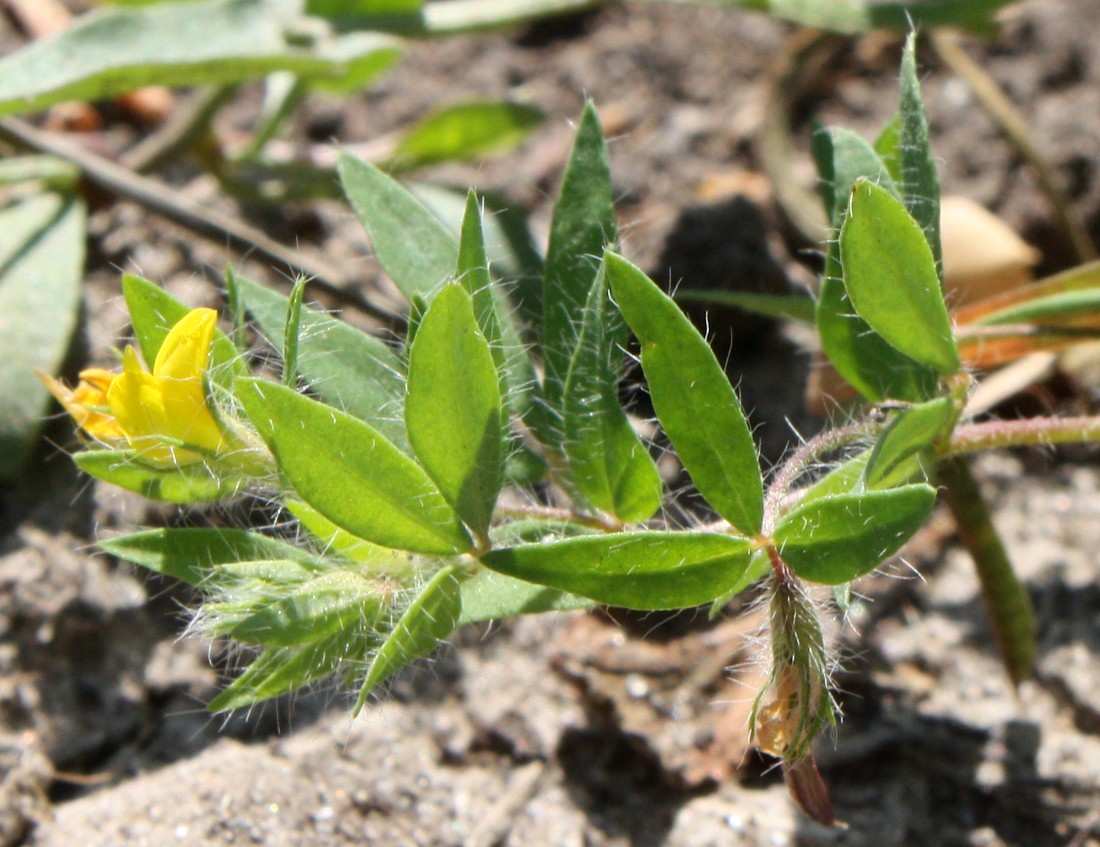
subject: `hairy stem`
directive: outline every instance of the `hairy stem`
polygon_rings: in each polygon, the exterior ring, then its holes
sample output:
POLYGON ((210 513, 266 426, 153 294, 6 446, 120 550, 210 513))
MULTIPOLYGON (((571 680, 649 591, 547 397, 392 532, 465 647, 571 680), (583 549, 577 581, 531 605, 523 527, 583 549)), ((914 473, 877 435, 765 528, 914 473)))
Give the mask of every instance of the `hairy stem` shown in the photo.
POLYGON ((943 454, 947 457, 999 448, 1021 446, 1051 446, 1059 444, 1095 442, 1100 441, 1100 416, 1076 416, 1057 418, 1036 418, 1007 421, 991 421, 958 426, 943 449, 943 454))
POLYGON ((870 434, 881 428, 881 424, 869 421, 861 421, 842 427, 828 430, 819 434, 803 444, 785 461, 770 483, 765 500, 765 510, 763 526, 763 533, 766 537, 773 531, 781 509, 793 484, 809 467, 827 453, 845 446, 870 434))

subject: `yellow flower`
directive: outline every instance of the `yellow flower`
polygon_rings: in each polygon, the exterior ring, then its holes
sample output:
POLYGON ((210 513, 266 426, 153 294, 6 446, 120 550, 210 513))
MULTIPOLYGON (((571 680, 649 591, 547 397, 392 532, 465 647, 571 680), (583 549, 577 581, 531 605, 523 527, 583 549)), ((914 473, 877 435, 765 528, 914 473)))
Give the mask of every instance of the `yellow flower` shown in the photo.
POLYGON ((123 442, 126 436, 110 412, 107 396, 107 391, 117 374, 97 367, 80 371, 78 385, 73 390, 44 372, 39 372, 38 376, 47 388, 84 431, 95 440, 109 445, 123 442))
POLYGON ((113 446, 125 440, 145 462, 162 467, 177 467, 202 461, 205 455, 215 454, 225 449, 226 441, 206 402, 204 383, 218 314, 212 309, 196 309, 191 311, 172 327, 162 343, 150 374, 144 369, 137 351, 129 346, 124 352, 122 373, 118 375, 96 369, 81 372, 81 385, 71 391, 52 378, 42 377, 48 388, 89 436, 113 446))

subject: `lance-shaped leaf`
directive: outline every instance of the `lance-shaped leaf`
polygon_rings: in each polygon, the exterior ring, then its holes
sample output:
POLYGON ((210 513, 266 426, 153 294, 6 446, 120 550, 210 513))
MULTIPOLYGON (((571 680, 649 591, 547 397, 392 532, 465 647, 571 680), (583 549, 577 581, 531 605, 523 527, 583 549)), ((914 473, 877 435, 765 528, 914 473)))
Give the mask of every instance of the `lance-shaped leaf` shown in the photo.
POLYGON ((399 140, 387 166, 388 170, 417 168, 444 161, 481 157, 519 144, 546 116, 539 110, 526 104, 507 102, 476 101, 450 105, 430 115, 404 133, 399 140))
POLYGON ((875 140, 873 147, 875 152, 881 159, 895 185, 903 184, 902 162, 900 148, 900 115, 895 115, 881 130, 875 140))
POLYGON ((142 531, 100 541, 99 548, 116 557, 194 585, 202 584, 219 565, 257 560, 288 560, 315 569, 321 565, 316 557, 303 549, 257 533, 243 530, 207 528, 179 528, 142 531))
POLYGON ((373 166, 347 153, 341 153, 336 167, 344 192, 367 233, 372 248, 384 270, 408 299, 429 293, 454 272, 458 255, 458 244, 452 233, 401 184, 373 166))
POLYGON ((376 545, 349 533, 336 525, 307 504, 296 500, 287 500, 284 505, 297 520, 301 528, 315 539, 315 548, 324 550, 327 559, 339 558, 356 563, 356 572, 388 575, 398 580, 412 575, 416 565, 416 558, 408 553, 376 545))
POLYGON ((509 412, 524 419, 528 417, 536 384, 535 368, 511 319, 511 305, 503 289, 494 283, 490 271, 479 199, 472 190, 467 195, 461 226, 457 276, 472 298, 479 326, 489 345, 499 377, 502 396, 509 412))
POLYGON ((165 3, 145 9, 104 10, 80 17, 74 25, 5 57, 0 63, 0 113, 36 111, 66 99, 99 100, 149 84, 180 85, 227 84, 285 69, 306 78, 364 82, 393 63, 400 54, 399 42, 377 33, 359 33, 341 38, 319 38, 308 48, 291 43, 289 33, 302 13, 298 0, 211 0, 199 3, 165 3))
POLYGON ((499 620, 524 614, 532 614, 553 611, 568 611, 591 608, 595 604, 592 600, 503 575, 483 567, 473 576, 461 582, 461 614, 456 626, 499 620))
POLYGON ((569 462, 570 486, 583 502, 629 523, 648 520, 660 506, 663 485, 656 465, 622 409, 618 395, 621 347, 625 342, 625 328, 618 310, 610 300, 605 271, 602 267, 590 292, 583 316, 581 329, 566 379, 563 401, 564 452, 569 462))
POLYGON ((18 474, 37 439, 50 396, 35 375, 36 369, 52 375, 60 368, 76 328, 84 260, 85 211, 82 203, 56 194, 43 194, 0 208, 0 321, 0 359, 5 364, 0 372, 0 478, 10 478, 18 474))
POLYGON ((502 405, 496 368, 486 338, 480 331, 470 296, 460 284, 445 286, 432 302, 422 320, 409 354, 409 372, 405 414, 409 440, 422 464, 462 520, 481 537, 487 533, 496 499, 502 484, 503 460, 502 405))
MULTIPOLYGON (((301 309, 297 369, 317 398, 369 423, 400 447, 404 448, 406 439, 403 417, 405 363, 385 342, 329 315, 308 309, 301 309)), ((283 338, 290 298, 238 275, 236 281, 241 301, 262 332, 277 348, 279 339, 283 338)))
POLYGON ((679 609, 709 602, 746 582, 753 550, 749 539, 720 534, 677 532, 639 532, 585 536, 554 542, 544 542, 491 551, 482 558, 483 565, 503 574, 593 599, 601 603, 639 610, 679 609))
POLYGON ((641 344, 641 361, 657 416, 696 487, 714 510, 745 534, 753 535, 761 529, 763 510, 762 483, 756 449, 738 398, 709 345, 682 312, 642 271, 611 252, 604 259, 611 290, 626 320, 641 344))
POLYGON ((82 471, 99 480, 139 494, 149 499, 173 504, 194 504, 215 501, 235 496, 245 487, 247 481, 236 477, 219 477, 202 463, 168 468, 156 468, 143 463, 137 451, 123 449, 119 450, 95 449, 75 453, 72 460, 82 471))
POLYGON ((933 257, 937 273, 941 272, 940 209, 940 185, 930 144, 928 125, 922 102, 915 55, 916 32, 912 31, 907 36, 902 58, 900 76, 900 100, 897 147, 901 166, 903 199, 907 210, 923 231, 933 257))
POLYGON ((461 614, 461 572, 457 567, 449 566, 440 570, 421 590, 418 596, 401 615, 373 657, 361 684, 360 693, 354 708, 354 715, 361 710, 374 687, 400 669, 435 650, 456 628, 461 614))
POLYGON ((864 475, 872 453, 872 449, 865 449, 835 467, 807 488, 800 496, 798 502, 800 506, 820 499, 860 491, 864 486, 864 475))
MULTIPOLYGON (((261 646, 287 647, 315 642, 334 634, 354 628, 370 629, 383 613, 390 599, 385 589, 385 584, 348 571, 338 571, 317 576, 277 596, 264 596, 272 591, 264 585, 259 596, 244 604, 249 613, 218 632, 231 636, 244 643, 261 646)), ((208 604, 203 611, 217 618, 217 604, 208 604)))
MULTIPOLYGON (((846 291, 842 275, 838 241, 833 239, 827 249, 825 270, 816 310, 816 322, 823 350, 837 371, 868 400, 881 401, 890 398, 912 401, 922 400, 934 395, 938 381, 935 371, 914 361, 893 348, 857 314, 846 291)), ((839 230, 843 223, 852 186, 860 176, 872 180, 897 197, 897 189, 886 166, 873 149, 857 135, 844 129, 820 130, 814 134, 812 148, 821 179, 823 200, 834 230, 839 230)))
POLYGON ((542 350, 545 367, 544 398, 551 415, 560 414, 566 377, 577 343, 585 307, 598 270, 598 260, 605 248, 615 242, 617 232, 607 147, 595 107, 589 102, 583 112, 553 215, 544 275, 542 318, 542 350))
POLYGON ((206 708, 211 712, 223 712, 246 707, 298 689, 334 673, 346 659, 360 657, 369 646, 369 633, 358 630, 353 632, 340 631, 304 646, 267 648, 217 697, 206 708))
POLYGON ((886 190, 866 179, 859 179, 853 184, 848 213, 840 233, 840 254, 846 290, 858 314, 894 348, 908 357, 945 375, 956 373, 961 366, 934 259, 924 233, 898 200, 886 190))
POLYGON ((252 379, 243 381, 237 393, 248 416, 273 453, 279 467, 300 498, 338 526, 362 538, 387 547, 429 554, 452 554, 467 551, 473 546, 458 517, 426 473, 411 459, 368 424, 279 385, 252 379))
POLYGON ((782 558, 800 577, 813 582, 836 584, 848 582, 871 571, 901 547, 924 523, 935 503, 935 491, 930 486, 917 484, 884 490, 846 494, 818 499, 796 508, 782 518, 775 530, 774 539, 782 558))
POLYGON ((922 472, 921 453, 946 433, 958 414, 950 397, 943 397, 902 411, 880 437, 873 450, 864 475, 866 487, 872 489, 883 489, 903 484, 910 481, 922 472))

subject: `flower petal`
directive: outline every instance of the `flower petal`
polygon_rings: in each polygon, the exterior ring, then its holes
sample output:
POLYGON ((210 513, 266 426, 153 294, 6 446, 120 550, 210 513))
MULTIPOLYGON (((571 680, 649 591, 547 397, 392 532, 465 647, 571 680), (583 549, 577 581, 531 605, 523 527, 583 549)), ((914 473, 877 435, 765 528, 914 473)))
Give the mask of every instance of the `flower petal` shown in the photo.
POLYGON ((173 379, 188 379, 201 378, 208 366, 217 318, 217 314, 213 309, 201 308, 190 311, 173 326, 165 338, 156 357, 153 369, 153 376, 173 379))
POLYGON ((113 444, 124 440, 124 433, 112 416, 106 413, 107 406, 106 391, 116 374, 100 369, 89 369, 80 373, 80 382, 76 388, 72 389, 45 372, 37 371, 38 378, 85 433, 94 439, 106 444, 113 444))
POLYGON ((165 427, 161 431, 164 436, 213 452, 220 450, 224 445, 224 438, 206 403, 201 377, 189 379, 175 379, 154 377, 161 393, 161 402, 166 418, 165 427))

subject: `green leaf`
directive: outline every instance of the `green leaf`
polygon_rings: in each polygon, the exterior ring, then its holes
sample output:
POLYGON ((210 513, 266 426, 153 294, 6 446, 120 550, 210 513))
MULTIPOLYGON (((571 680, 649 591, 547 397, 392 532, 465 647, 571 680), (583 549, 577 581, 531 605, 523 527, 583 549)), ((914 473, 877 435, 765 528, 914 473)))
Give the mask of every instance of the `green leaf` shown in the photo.
POLYGON ((1100 288, 1063 291, 1019 302, 982 316, 975 321, 976 324, 990 326, 994 325, 1024 323, 1057 324, 1064 320, 1070 321, 1097 313, 1100 309, 1100 288))
POLYGON ((286 312, 282 354, 282 381, 285 386, 294 389, 298 389, 299 377, 298 361, 299 345, 301 334, 301 316, 306 279, 299 277, 293 285, 286 312))
POLYGON ((306 10, 308 14, 320 16, 370 15, 398 15, 416 12, 424 5, 424 0, 306 0, 306 10))
POLYGON ((226 633, 244 643, 261 646, 287 647, 314 642, 353 627, 370 628, 382 615, 387 605, 387 598, 380 583, 347 571, 321 574, 281 596, 259 598, 259 607, 231 627, 226 633))
POLYGON ((937 274, 942 276, 942 259, 940 233, 940 185, 930 144, 928 126, 922 102, 915 55, 916 32, 911 30, 907 37, 901 62, 899 124, 897 149, 901 158, 902 193, 906 209, 921 228, 929 245, 937 274))
POLYGON ((921 453, 948 432, 957 417, 957 412, 951 398, 943 397, 902 411, 880 437, 872 453, 864 477, 867 489, 878 489, 889 488, 909 482, 922 471, 921 453))
POLYGON ((77 324, 84 259, 85 215, 83 203, 55 194, 40 194, 0 209, 0 331, 0 356, 4 362, 0 385, 0 480, 18 476, 38 436, 49 402, 49 394, 35 375, 36 369, 52 375, 61 367, 77 324))
POLYGON ((930 513, 935 501, 935 491, 930 486, 917 484, 885 490, 840 495, 821 499, 797 507, 782 518, 776 528, 774 538, 781 556, 797 575, 809 581, 833 585, 848 582, 871 571, 900 548, 922 525, 930 513))
MULTIPOLYGON (((147 366, 152 368, 160 348, 172 327, 192 310, 157 284, 141 277, 125 273, 122 279, 122 288, 136 339, 147 366)), ((247 365, 239 355, 232 341, 218 328, 215 333, 211 349, 210 373, 212 381, 225 388, 230 388, 234 380, 248 373, 247 365)))
POLYGON ((379 32, 355 31, 318 42, 313 48, 317 56, 325 61, 329 67, 325 72, 297 73, 297 77, 312 89, 331 95, 348 95, 357 93, 398 62, 402 54, 400 42, 379 32))
POLYGON ((209 712, 221 712, 244 708, 303 687, 335 672, 346 659, 359 656, 368 648, 369 640, 366 633, 341 631, 306 646, 266 648, 219 696, 206 706, 209 712))
POLYGON ((156 468, 142 463, 136 452, 131 450, 91 449, 74 454, 73 461, 80 470, 99 480, 139 494, 151 500, 179 504, 193 504, 211 502, 232 497, 240 493, 248 482, 240 478, 216 476, 210 468, 201 463, 174 468, 156 468))
POLYGON ((82 177, 80 171, 74 164, 55 156, 44 155, 28 155, 10 156, 0 161, 0 185, 4 186, 32 182, 41 182, 44 188, 67 193, 71 193, 82 177))
POLYGON ((493 527, 491 536, 495 546, 505 546, 538 541, 552 541, 567 537, 592 534, 599 531, 588 525, 565 519, 550 517, 532 517, 507 522, 493 527))
MULTIPOLYGON (((369 423, 401 448, 406 446, 403 410, 405 383, 405 363, 385 342, 327 314, 303 308, 300 315, 297 368, 312 393, 328 404, 369 423)), ((277 346, 278 340, 284 337, 289 298, 253 281, 237 275, 237 284, 241 300, 263 334, 277 346)))
POLYGON ((886 164, 873 147, 852 131, 842 128, 828 128, 815 131, 813 142, 813 151, 823 186, 828 188, 825 197, 827 214, 834 228, 839 229, 847 212, 849 199, 853 185, 862 178, 873 182, 900 199, 900 192, 886 164))
MULTIPOLYGON (((507 318, 516 306, 522 308, 522 320, 537 325, 539 320, 543 263, 541 254, 535 246, 524 211, 506 197, 489 192, 478 193, 478 198, 485 207, 486 214, 481 221, 485 250, 493 277, 508 282, 508 300, 517 302, 505 310, 507 318)), ((459 191, 430 183, 410 183, 409 189, 422 204, 442 221, 455 238, 459 238, 468 205, 468 190, 459 191)))
MULTIPOLYGON (((469 191, 462 220, 457 276, 472 298, 479 326, 489 345, 500 382, 500 390, 509 414, 526 420, 529 415, 537 382, 535 370, 524 343, 512 322, 512 306, 502 287, 494 283, 490 274, 480 204, 476 193, 469 191)), ((542 462, 517 440, 512 446, 514 451, 520 451, 535 461, 542 462)), ((507 436, 510 430, 505 420, 504 427, 507 436)))
MULTIPOLYGON (((286 559, 260 559, 249 561, 230 561, 211 569, 207 576, 213 576, 218 590, 228 592, 236 595, 242 584, 250 588, 256 585, 262 585, 265 593, 269 593, 273 584, 282 587, 290 586, 310 580, 327 567, 327 563, 319 561, 306 564, 286 559)), ((208 583, 206 587, 214 587, 208 583)))
POLYGON ((708 618, 712 620, 720 614, 728 603, 771 570, 770 558, 764 550, 756 550, 752 552, 749 564, 741 578, 711 603, 708 613, 708 618))
POLYGON ((601 270, 592 287, 583 317, 581 329, 565 383, 563 405, 564 452, 568 460, 570 476, 567 482, 582 503, 615 516, 625 523, 641 522, 651 517, 660 508, 663 485, 656 465, 621 407, 618 395, 620 365, 626 340, 626 328, 618 311, 610 300, 605 273, 601 270))
POLYGON ((402 614, 371 661, 362 683, 354 714, 358 714, 375 686, 403 667, 435 650, 456 628, 461 614, 461 572, 457 567, 449 566, 440 570, 421 590, 418 596, 402 614))
POLYGON ((553 589, 509 577, 483 567, 475 575, 461 583, 461 614, 455 626, 501 620, 519 615, 558 611, 568 611, 591 608, 595 605, 593 601, 553 589))
POLYGON ((498 378, 488 343, 479 329, 471 297, 459 283, 445 286, 433 300, 420 325, 410 352, 406 418, 409 439, 420 461, 458 515, 478 536, 485 537, 502 483, 503 459, 502 409, 498 378))
POLYGON ((382 573, 400 579, 411 575, 415 564, 415 558, 409 554, 374 544, 351 534, 336 525, 307 504, 294 500, 289 500, 284 505, 305 531, 315 539, 318 549, 324 550, 326 557, 338 557, 357 564, 361 572, 382 573))
MULTIPOLYGON (((936 372, 913 361, 893 348, 856 314, 843 283, 838 240, 832 239, 827 250, 825 271, 817 303, 816 322, 823 350, 837 371, 866 398, 876 402, 891 399, 918 401, 935 395, 938 382, 936 372)), ((844 129, 819 130, 813 138, 813 151, 823 186, 822 192, 833 228, 839 231, 843 223, 852 186, 859 177, 869 178, 896 196, 897 190, 886 166, 873 149, 857 135, 844 129)))
POLYGON ((544 542, 491 551, 480 559, 485 566, 509 576, 590 598, 600 603, 640 610, 680 609, 712 601, 743 581, 750 565, 753 549, 748 539, 711 533, 665 532, 639 532, 585 536, 554 542, 544 542))
POLYGON ((0 114, 37 111, 63 100, 100 100, 149 84, 176 86, 227 84, 285 69, 314 80, 353 78, 357 83, 390 65, 399 55, 398 42, 373 32, 368 38, 318 40, 308 48, 290 43, 288 35, 301 14, 298 0, 212 0, 208 2, 170 3, 134 10, 105 10, 83 16, 70 27, 0 59, 0 114))
MULTIPOLYGON (((597 275, 599 258, 607 246, 614 244, 617 234, 607 147, 595 107, 590 101, 585 106, 553 214, 543 287, 542 350, 545 368, 543 392, 547 410, 552 418, 560 415, 566 377, 576 347, 589 294, 597 275)), ((547 423, 541 428, 553 430, 556 425, 547 423)), ((550 441, 549 433, 543 432, 543 441, 550 441)))
POLYGON ((475 101, 448 106, 436 111, 403 133, 387 166, 387 170, 409 170, 440 162, 481 157, 515 146, 524 140, 533 128, 544 120, 544 113, 532 106, 508 102, 475 101))
POLYGON ((511 381, 508 367, 509 363, 502 343, 501 322, 498 318, 498 301, 494 291, 485 244, 480 203, 473 189, 468 192, 462 220, 456 277, 472 299, 478 325, 488 344, 499 379, 501 396, 507 398, 511 381))
POLYGON ((872 454, 873 449, 866 449, 843 462, 828 472, 806 489, 799 499, 799 506, 824 498, 861 491, 864 485, 864 475, 872 454))
POLYGON ((773 295, 739 291, 725 291, 701 289, 678 289, 675 294, 675 300, 680 303, 685 302, 696 302, 707 303, 719 306, 731 306, 769 317, 805 323, 813 323, 815 318, 815 301, 810 297, 802 295, 773 295))
POLYGON ((286 560, 315 569, 320 566, 319 560, 307 551, 281 541, 251 531, 216 528, 181 528, 142 531, 99 541, 97 546, 113 556, 193 585, 199 585, 209 580, 219 566, 262 560, 286 560))
POLYGON ((427 295, 452 275, 457 264, 458 244, 451 232, 402 185, 373 166, 347 153, 340 153, 337 168, 343 189, 356 214, 366 230, 372 247, 381 265, 396 285, 411 300, 415 294, 427 295))
POLYGON ((992 14, 1014 0, 927 0, 923 2, 893 2, 889 0, 724 0, 723 5, 754 10, 766 10, 770 15, 810 28, 853 34, 879 29, 907 30, 943 26, 953 26, 987 36, 996 35, 997 27, 992 14))
POLYGON ((300 498, 338 526, 355 535, 382 546, 428 554, 453 554, 469 550, 473 546, 457 516, 422 469, 377 431, 360 420, 273 383, 253 379, 242 381, 238 394, 248 416, 273 453, 280 469, 300 498))
POLYGON ((908 357, 945 375, 956 373, 961 366, 934 259, 923 231, 905 209, 888 191, 865 179, 859 179, 853 184, 848 214, 840 233, 840 253, 846 290, 858 314, 894 348, 908 357))
POLYGON ((874 150, 885 166, 895 185, 902 185, 903 179, 901 153, 899 148, 901 141, 900 115, 896 115, 881 130, 874 143, 874 150))
POLYGON ((763 513, 762 483, 756 448, 737 396, 708 344, 682 312, 643 272, 610 251, 604 259, 612 292, 626 320, 641 343, 641 360, 656 414, 695 486, 715 511, 748 536, 760 531, 763 513))

